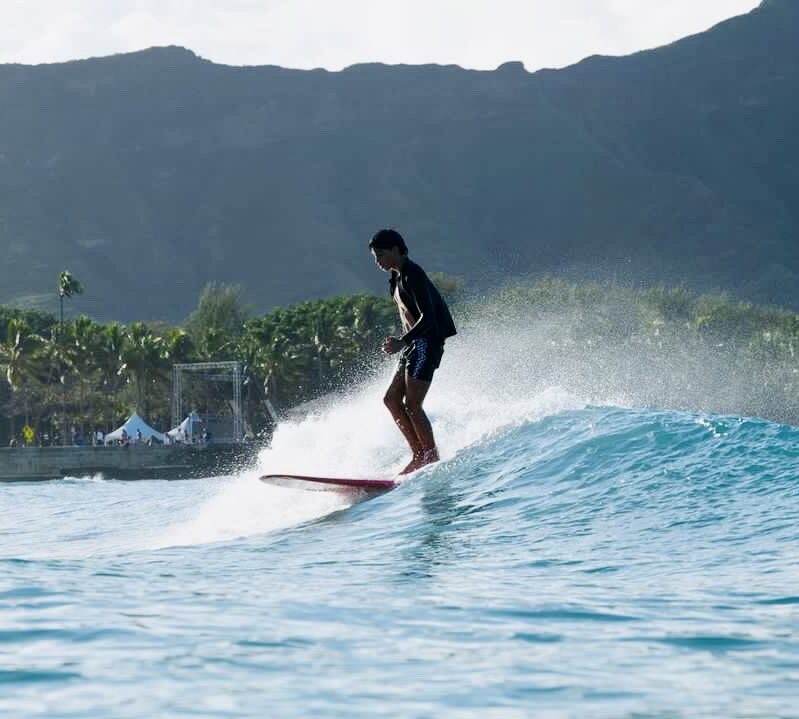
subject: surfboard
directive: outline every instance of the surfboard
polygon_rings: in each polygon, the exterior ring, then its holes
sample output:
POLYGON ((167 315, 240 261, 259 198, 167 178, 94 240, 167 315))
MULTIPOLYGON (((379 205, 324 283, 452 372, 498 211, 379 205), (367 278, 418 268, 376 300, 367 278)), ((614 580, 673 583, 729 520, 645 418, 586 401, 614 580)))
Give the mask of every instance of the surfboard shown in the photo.
POLYGON ((319 477, 283 474, 272 474, 259 477, 262 482, 276 486, 314 491, 359 490, 370 492, 383 492, 394 488, 400 484, 399 480, 387 479, 364 479, 319 477))

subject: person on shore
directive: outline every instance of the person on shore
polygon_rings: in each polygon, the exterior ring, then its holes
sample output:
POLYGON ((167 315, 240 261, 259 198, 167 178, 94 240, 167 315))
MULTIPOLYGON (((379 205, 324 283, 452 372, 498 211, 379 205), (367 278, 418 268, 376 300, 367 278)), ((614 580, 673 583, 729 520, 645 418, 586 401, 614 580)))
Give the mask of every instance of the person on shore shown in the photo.
POLYGON ((376 233, 369 243, 375 262, 380 269, 390 273, 390 293, 398 308, 403 330, 402 337, 385 337, 382 348, 386 354, 399 354, 399 362, 394 376, 384 397, 384 402, 412 452, 412 459, 399 474, 407 474, 440 460, 431 424, 422 406, 443 355, 445 340, 457 333, 448 307, 422 268, 408 258, 408 249, 400 233, 391 229, 383 229, 376 233))

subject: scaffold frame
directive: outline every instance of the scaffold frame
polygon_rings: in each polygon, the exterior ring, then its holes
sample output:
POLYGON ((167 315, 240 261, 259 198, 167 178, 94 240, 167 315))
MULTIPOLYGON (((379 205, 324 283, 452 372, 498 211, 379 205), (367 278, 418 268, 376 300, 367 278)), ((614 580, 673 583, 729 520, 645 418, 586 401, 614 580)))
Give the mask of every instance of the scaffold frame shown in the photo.
POLYGON ((231 382, 233 386, 232 407, 232 437, 235 442, 241 442, 243 438, 242 389, 242 370, 241 363, 236 361, 183 363, 173 365, 172 418, 172 427, 176 426, 184 420, 183 397, 183 372, 193 373, 202 372, 221 371, 219 375, 210 380, 216 382, 222 381, 231 382))

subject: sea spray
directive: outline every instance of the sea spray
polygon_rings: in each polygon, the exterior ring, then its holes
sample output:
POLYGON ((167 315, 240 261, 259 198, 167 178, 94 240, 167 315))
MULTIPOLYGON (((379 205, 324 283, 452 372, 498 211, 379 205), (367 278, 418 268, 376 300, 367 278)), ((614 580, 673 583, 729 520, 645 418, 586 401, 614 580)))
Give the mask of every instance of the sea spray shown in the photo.
MULTIPOLYGON (((279 425, 268 447, 260 453, 256 469, 224 481, 218 492, 199 506, 194 517, 178 523, 156 539, 155 545, 210 542, 275 530, 320 517, 351 505, 358 497, 328 493, 312 493, 265 486, 256 479, 260 474, 283 473, 370 478, 393 477, 408 459, 409 450, 381 400, 393 372, 393 360, 385 360, 380 368, 348 392, 332 395, 309 406, 304 414, 297 413, 279 425)), ((451 461, 458 453, 504 429, 568 409, 585 406, 582 400, 558 387, 533 389, 526 354, 509 343, 514 336, 511 328, 506 339, 494 342, 486 336, 458 337, 448 343, 444 358, 425 405, 434 427, 443 462, 451 461)))
MULTIPOLYGON (((596 297, 567 302, 531 302, 528 295, 497 295, 483 302, 472 301, 467 315, 460 318, 458 336, 448 341, 442 363, 425 403, 445 465, 464 451, 510 428, 589 405, 626 407, 695 408, 699 405, 732 409, 752 406, 754 390, 737 358, 735 347, 696 342, 695 332, 679 323, 658 327, 651 337, 637 307, 631 307, 611 292, 606 296, 597 290, 596 297)), ((392 376, 395 358, 379 358, 347 389, 300 408, 280 423, 268 447, 260 453, 256 469, 223 481, 217 492, 203 501, 189 520, 179 522, 158 539, 160 543, 206 542, 270 531, 301 523, 349 506, 346 497, 266 487, 257 481, 258 474, 284 473, 373 478, 393 476, 407 460, 409 451, 381 400, 392 376)))

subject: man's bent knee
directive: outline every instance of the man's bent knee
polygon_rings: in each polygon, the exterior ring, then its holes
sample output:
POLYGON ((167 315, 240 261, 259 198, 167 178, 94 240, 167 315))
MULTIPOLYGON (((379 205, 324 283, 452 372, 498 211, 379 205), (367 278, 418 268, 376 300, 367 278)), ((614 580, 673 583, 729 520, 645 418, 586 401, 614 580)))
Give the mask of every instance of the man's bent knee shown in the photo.
POLYGON ((398 410, 402 409, 403 406, 402 397, 396 394, 392 393, 388 393, 384 396, 383 401, 386 407, 393 413, 398 410))

